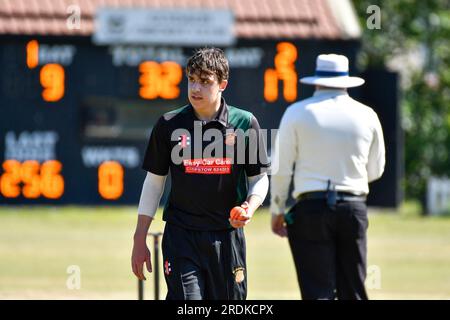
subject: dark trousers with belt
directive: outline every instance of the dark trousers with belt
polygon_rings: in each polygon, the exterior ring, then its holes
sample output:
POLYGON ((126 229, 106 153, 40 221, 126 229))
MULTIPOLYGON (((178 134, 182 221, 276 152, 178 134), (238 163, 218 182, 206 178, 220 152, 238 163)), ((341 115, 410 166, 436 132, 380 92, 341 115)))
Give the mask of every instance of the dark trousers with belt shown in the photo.
POLYGON ((295 264, 301 292, 303 299, 368 299, 364 284, 366 277, 366 233, 368 226, 367 208, 364 201, 338 201, 334 206, 329 206, 324 200, 300 200, 293 209, 291 224, 288 224, 288 237, 295 264))
POLYGON ((166 223, 162 243, 165 279, 168 291, 166 300, 246 300, 247 291, 246 248, 244 232, 243 228, 214 231, 202 231, 185 229, 170 223, 166 223))

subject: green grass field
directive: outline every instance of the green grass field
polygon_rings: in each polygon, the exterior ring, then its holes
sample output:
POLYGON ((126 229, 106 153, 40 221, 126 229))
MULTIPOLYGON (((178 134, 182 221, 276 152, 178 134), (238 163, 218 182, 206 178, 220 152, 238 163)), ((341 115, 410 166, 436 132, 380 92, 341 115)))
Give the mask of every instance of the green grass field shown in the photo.
MULTIPOLYGON (((130 258, 132 240, 136 219, 136 207, 113 208, 49 207, 2 207, 0 211, 0 299, 137 299, 137 281, 131 271, 130 258), (81 289, 69 289, 66 284, 70 276, 67 270, 71 265, 79 266, 81 273, 81 289)), ((416 214, 408 214, 411 210, 407 209, 398 214, 371 211, 369 233, 369 262, 370 269, 368 280, 370 299, 450 299, 450 217, 421 217, 416 214)), ((300 299, 294 268, 287 241, 272 235, 269 226, 270 217, 266 210, 260 210, 246 229, 248 256, 248 299, 300 299)), ((145 299, 153 299, 153 275, 149 275, 145 284, 145 299)), ((150 230, 162 232, 163 224, 160 211, 150 230)), ((165 285, 161 270, 161 297, 165 297, 165 285)))

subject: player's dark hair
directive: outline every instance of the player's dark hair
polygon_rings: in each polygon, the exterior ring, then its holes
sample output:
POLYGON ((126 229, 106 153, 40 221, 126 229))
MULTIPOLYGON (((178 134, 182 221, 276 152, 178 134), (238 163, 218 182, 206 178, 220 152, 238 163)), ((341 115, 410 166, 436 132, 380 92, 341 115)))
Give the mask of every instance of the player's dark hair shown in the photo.
POLYGON ((201 48, 195 52, 193 56, 189 58, 186 68, 186 73, 188 76, 192 74, 196 74, 201 78, 207 75, 216 74, 219 84, 223 80, 228 80, 229 74, 229 66, 228 61, 225 56, 223 51, 218 48, 201 48))

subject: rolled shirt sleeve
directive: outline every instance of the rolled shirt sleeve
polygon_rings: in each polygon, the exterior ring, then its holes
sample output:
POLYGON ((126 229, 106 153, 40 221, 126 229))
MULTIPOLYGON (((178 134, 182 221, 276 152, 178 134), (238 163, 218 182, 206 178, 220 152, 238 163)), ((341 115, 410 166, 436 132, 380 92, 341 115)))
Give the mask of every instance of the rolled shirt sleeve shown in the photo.
POLYGON ((165 181, 168 176, 161 176, 157 175, 147 172, 147 174, 143 184, 142 190, 139 203, 138 210, 138 215, 145 215, 150 217, 154 217, 158 207, 162 194, 164 190, 165 181))
POLYGON ((266 173, 263 173, 257 176, 247 177, 249 187, 248 190, 247 198, 253 195, 258 196, 261 200, 261 204, 265 199, 268 192, 269 186, 269 181, 266 173))

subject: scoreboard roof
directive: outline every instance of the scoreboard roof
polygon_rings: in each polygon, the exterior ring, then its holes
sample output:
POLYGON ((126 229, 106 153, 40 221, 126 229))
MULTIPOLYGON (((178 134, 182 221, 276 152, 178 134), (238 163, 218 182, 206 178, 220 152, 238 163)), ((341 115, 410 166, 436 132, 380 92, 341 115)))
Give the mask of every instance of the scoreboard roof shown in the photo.
POLYGON ((193 8, 230 9, 234 12, 236 24, 235 29, 237 38, 258 39, 272 39, 276 38, 299 39, 344 39, 359 38, 361 31, 350 0, 217 0, 0 0, 0 34, 19 35, 87 36, 91 36, 94 30, 94 17, 97 8, 102 7, 193 8), (81 23, 79 29, 68 29, 66 22, 73 9, 74 4, 81 14, 81 23))

